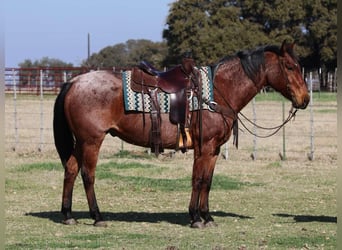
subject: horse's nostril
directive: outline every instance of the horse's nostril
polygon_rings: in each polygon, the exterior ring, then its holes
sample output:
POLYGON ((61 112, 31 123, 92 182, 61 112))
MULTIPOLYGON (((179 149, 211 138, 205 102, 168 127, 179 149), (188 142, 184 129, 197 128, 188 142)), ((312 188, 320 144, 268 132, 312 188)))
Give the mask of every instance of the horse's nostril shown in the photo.
POLYGON ((303 109, 305 109, 308 105, 310 101, 310 95, 306 95, 304 98, 302 106, 303 109))

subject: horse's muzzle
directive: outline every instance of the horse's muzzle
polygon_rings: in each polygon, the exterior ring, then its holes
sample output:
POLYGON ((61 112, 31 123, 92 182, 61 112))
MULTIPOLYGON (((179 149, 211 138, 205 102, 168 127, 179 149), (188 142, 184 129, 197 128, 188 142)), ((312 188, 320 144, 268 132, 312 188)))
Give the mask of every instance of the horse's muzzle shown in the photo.
POLYGON ((308 105, 310 101, 310 95, 308 94, 304 96, 300 102, 299 103, 296 99, 293 103, 293 106, 298 109, 305 109, 308 105))

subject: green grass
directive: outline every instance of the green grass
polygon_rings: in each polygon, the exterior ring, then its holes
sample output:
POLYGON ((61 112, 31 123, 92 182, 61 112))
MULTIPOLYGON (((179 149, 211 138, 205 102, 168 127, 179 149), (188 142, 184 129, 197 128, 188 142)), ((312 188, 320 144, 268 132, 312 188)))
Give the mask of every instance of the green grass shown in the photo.
POLYGON ((24 172, 28 172, 36 170, 44 170, 48 171, 55 170, 63 170, 62 164, 60 163, 54 163, 49 162, 45 163, 37 163, 20 165, 19 167, 15 169, 15 171, 24 172))
POLYGON ((321 113, 337 113, 337 109, 319 109, 314 112, 321 113))
MULTIPOLYGON (((110 163, 101 164, 98 166, 96 175, 98 179, 108 179, 114 182, 123 182, 132 189, 137 190, 141 190, 146 191, 147 189, 151 191, 161 191, 165 192, 178 191, 185 191, 190 189, 191 185, 191 180, 190 176, 181 178, 152 178, 148 176, 130 176, 132 175, 125 176, 123 171, 119 174, 116 173, 116 170, 123 170, 142 169, 146 170, 145 174, 152 171, 153 173, 157 172, 161 173, 164 169, 150 164, 145 164, 133 162, 118 163, 114 162, 108 162, 110 163)), ((212 189, 226 190, 239 189, 245 186, 252 185, 254 184, 241 182, 237 180, 221 175, 215 175, 213 184, 212 189)))
POLYGON ((336 237, 331 237, 318 235, 313 237, 311 236, 297 235, 299 236, 293 236, 287 237, 289 236, 274 238, 270 239, 269 244, 269 246, 272 246, 276 248, 287 249, 293 248, 302 249, 333 249, 336 245, 336 237))
POLYGON ((11 180, 7 179, 5 181, 5 191, 8 192, 11 190, 11 191, 16 190, 16 191, 20 191, 28 189, 28 186, 24 183, 14 180, 11 180))
POLYGON ((325 92, 314 92, 313 95, 313 99, 314 101, 325 102, 336 102, 337 98, 337 93, 325 92))
POLYGON ((135 153, 125 152, 126 158, 122 155, 109 161, 105 159, 98 164, 96 174, 96 192, 99 206, 108 224, 108 228, 97 228, 92 226, 93 221, 89 216, 87 203, 80 177, 76 180, 73 201, 74 215, 80 224, 73 226, 66 226, 61 223, 60 207, 63 178, 63 169, 59 161, 38 163, 34 159, 31 163, 9 166, 6 178, 6 249, 168 249, 299 249, 336 249, 336 224, 323 218, 335 218, 336 205, 335 194, 335 171, 329 162, 329 167, 322 167, 323 162, 283 162, 275 160, 246 161, 242 160, 235 161, 231 160, 218 162, 219 166, 213 178, 213 184, 210 196, 210 208, 218 227, 196 230, 189 228, 188 204, 191 192, 191 167, 192 159, 171 159, 163 162, 159 159, 131 158, 135 153), (295 219, 308 216, 308 220, 302 221, 295 219))
POLYGON ((120 150, 120 151, 112 156, 109 157, 112 158, 120 158, 137 159, 152 159, 154 156, 145 152, 133 152, 126 150, 120 150))
MULTIPOLYGON (((96 176, 100 179, 109 179, 114 182, 122 181, 132 189, 135 190, 141 190, 146 191, 147 189, 152 192, 153 191, 169 192, 182 191, 190 190, 191 186, 191 181, 189 177, 180 178, 176 179, 154 178, 145 177, 129 176, 125 176, 119 175, 112 173, 110 174, 101 172, 96 176)), ((235 190, 251 184, 245 183, 220 175, 216 175, 212 188, 219 190, 235 190)))
POLYGON ((272 168, 270 169, 275 168, 280 168, 282 165, 281 161, 277 161, 273 162, 270 162, 267 166, 267 168, 272 168))
MULTIPOLYGON (((123 189, 147 192, 145 191, 154 192, 167 192, 186 191, 191 189, 191 180, 190 176, 179 178, 153 178, 148 176, 149 173, 160 173, 167 170, 155 165, 136 162, 125 162, 121 163, 112 161, 107 163, 99 164, 96 171, 96 178, 100 180, 107 179, 114 183, 121 183, 121 188, 123 189), (132 175, 136 169, 142 169, 144 174, 147 176, 132 175), (119 169, 121 173, 117 173, 119 169)), ((226 176, 217 174, 219 175, 214 175, 214 179, 212 188, 218 190, 238 190, 245 186, 262 185, 260 184, 255 184, 247 182, 242 182, 226 176)), ((54 170, 63 171, 60 163, 34 163, 32 164, 24 164, 19 166, 15 171, 22 172, 47 171, 56 171, 54 170)), ((18 186, 15 181, 6 180, 7 186, 15 187, 22 190, 25 187, 19 183, 18 186)))

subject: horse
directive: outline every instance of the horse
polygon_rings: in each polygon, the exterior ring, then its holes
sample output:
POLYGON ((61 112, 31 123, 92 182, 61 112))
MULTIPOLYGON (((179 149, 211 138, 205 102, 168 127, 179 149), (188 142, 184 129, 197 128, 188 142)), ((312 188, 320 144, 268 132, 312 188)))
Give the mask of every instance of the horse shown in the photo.
MULTIPOLYGON (((193 150, 192 190, 189 204, 190 228, 203 228, 217 225, 209 211, 209 197, 215 165, 220 152, 220 147, 231 137, 233 125, 237 120, 239 112, 265 87, 269 86, 289 100, 295 109, 305 109, 309 102, 310 98, 306 84, 302 76, 299 61, 294 52, 294 44, 284 41, 281 46, 269 45, 239 52, 233 56, 224 58, 215 65, 213 72, 213 89, 215 102, 211 103, 212 108, 201 110, 201 122, 202 130, 198 127, 200 111, 191 111, 190 133, 192 140, 191 150, 193 150)), ((54 107, 53 130, 56 148, 64 168, 64 178, 61 211, 64 217, 63 223, 69 225, 77 224, 77 220, 72 216, 72 197, 75 179, 80 171, 89 207, 90 216, 94 221, 94 226, 107 226, 102 216, 97 201, 94 188, 95 178, 95 171, 101 145, 106 135, 116 136, 129 143, 144 147, 150 147, 150 133, 151 121, 143 118, 143 114, 138 112, 125 112, 124 107, 123 89, 121 76, 110 71, 98 70, 76 76, 63 85, 55 101, 54 107)), ((171 123, 167 114, 161 114, 161 138, 163 145, 166 149, 176 149, 177 126, 171 123)))

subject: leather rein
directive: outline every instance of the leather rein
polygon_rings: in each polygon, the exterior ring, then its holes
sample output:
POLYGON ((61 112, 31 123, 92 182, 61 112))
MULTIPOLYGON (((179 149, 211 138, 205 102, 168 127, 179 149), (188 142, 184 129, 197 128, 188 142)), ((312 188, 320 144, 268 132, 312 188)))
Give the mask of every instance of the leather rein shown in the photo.
POLYGON ((274 135, 291 120, 294 119, 297 111, 297 109, 296 108, 293 112, 293 107, 291 107, 288 117, 285 119, 283 123, 277 126, 273 127, 264 127, 259 125, 252 121, 240 112, 239 112, 243 118, 247 120, 249 123, 258 128, 264 130, 274 130, 274 131, 267 135, 259 135, 253 132, 249 129, 247 127, 242 121, 239 116, 238 119, 244 128, 251 134, 259 138, 266 138, 270 137, 274 135))

